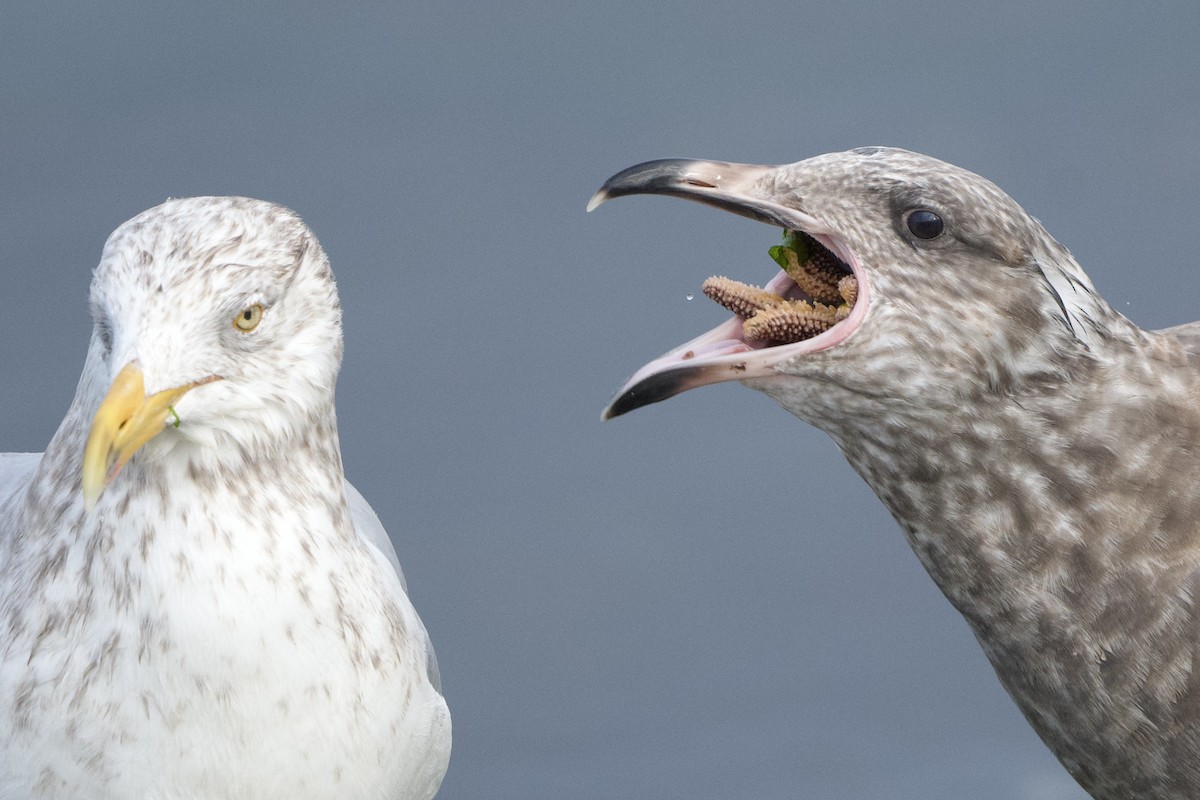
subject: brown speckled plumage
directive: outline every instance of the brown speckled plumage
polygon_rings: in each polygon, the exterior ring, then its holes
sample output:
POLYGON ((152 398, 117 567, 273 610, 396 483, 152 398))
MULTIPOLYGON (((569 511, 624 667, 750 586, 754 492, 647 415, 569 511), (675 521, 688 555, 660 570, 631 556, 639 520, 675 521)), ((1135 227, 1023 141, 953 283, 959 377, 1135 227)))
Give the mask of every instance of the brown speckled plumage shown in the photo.
MULTIPOLYGON (((738 378, 771 396, 790 412, 826 431, 894 515, 925 568, 971 626, 998 676, 1036 731, 1081 785, 1098 800, 1189 800, 1200 791, 1200 323, 1162 331, 1143 331, 1104 302, 1067 250, 995 185, 967 171, 925 156, 887 148, 865 148, 778 167, 675 160, 643 164, 612 177, 593 201, 630 193, 679 195, 810 234, 854 272, 858 282, 847 317, 817 337, 774 348, 741 341, 736 320, 682 346, 639 370, 605 413, 611 417, 705 383, 738 378), (906 221, 915 210, 934 212, 945 226, 933 236, 918 236, 906 221)), ((766 288, 777 293, 788 288, 779 277, 766 288)))

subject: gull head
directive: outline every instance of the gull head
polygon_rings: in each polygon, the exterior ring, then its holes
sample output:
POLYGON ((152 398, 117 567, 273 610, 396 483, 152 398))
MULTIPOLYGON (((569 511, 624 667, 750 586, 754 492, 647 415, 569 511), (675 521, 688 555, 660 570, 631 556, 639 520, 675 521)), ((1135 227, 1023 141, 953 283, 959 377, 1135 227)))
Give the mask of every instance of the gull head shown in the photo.
POLYGON ((696 201, 783 228, 812 266, 776 258, 782 268, 762 289, 717 277, 704 284, 705 293, 736 313, 732 319, 643 366, 616 394, 603 415, 610 418, 701 385, 736 379, 769 393, 796 415, 825 427, 843 415, 847 398, 955 406, 982 392, 1004 392, 1028 382, 1043 381, 1077 356, 1086 359, 1106 343, 1124 320, 1101 299, 1070 254, 1009 196, 981 176, 933 158, 896 148, 870 147, 819 156, 787 166, 765 166, 684 159, 647 162, 613 175, 593 197, 589 209, 612 197, 635 194, 664 194, 696 201))
POLYGON ((271 455, 282 444, 315 427, 332 429, 334 388, 342 354, 340 306, 329 263, 314 235, 294 212, 276 204, 240 197, 200 197, 170 200, 125 222, 108 238, 89 293, 94 327, 80 391, 93 393, 93 418, 84 453, 82 481, 86 507, 91 508, 134 455, 151 461, 179 447, 232 468, 271 455))

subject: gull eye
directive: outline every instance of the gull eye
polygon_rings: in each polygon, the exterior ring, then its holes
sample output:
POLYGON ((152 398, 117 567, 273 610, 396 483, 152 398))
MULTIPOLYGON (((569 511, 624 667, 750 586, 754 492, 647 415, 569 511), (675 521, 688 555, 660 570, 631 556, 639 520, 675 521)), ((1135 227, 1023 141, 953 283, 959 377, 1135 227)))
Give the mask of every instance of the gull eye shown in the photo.
POLYGON ((241 332, 249 332, 254 330, 260 323, 264 309, 262 305, 257 303, 240 311, 233 319, 233 326, 241 332))
POLYGON ((927 240, 935 238, 943 232, 944 223, 941 217, 934 212, 926 209, 918 209, 907 215, 906 224, 909 230, 916 238, 927 240))

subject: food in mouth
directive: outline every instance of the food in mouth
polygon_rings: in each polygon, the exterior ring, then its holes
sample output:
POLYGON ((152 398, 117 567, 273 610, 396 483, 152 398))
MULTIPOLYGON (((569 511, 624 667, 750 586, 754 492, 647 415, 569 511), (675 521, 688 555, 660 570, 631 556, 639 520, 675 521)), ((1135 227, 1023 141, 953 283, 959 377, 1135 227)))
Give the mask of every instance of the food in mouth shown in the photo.
POLYGON ((722 276, 709 277, 702 285, 703 293, 744 320, 743 339, 769 345, 788 344, 805 340, 823 333, 848 316, 857 298, 858 284, 850 269, 830 251, 803 231, 784 231, 783 243, 769 249, 770 255, 792 280, 780 294, 722 276))

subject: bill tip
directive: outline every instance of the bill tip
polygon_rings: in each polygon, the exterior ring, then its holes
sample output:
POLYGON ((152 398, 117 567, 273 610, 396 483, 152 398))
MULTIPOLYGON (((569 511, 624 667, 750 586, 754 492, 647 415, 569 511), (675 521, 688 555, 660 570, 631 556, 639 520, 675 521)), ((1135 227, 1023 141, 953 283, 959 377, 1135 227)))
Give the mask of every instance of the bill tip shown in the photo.
POLYGON ((596 192, 590 199, 585 210, 589 213, 606 201, 609 197, 605 190, 601 189, 596 192))

